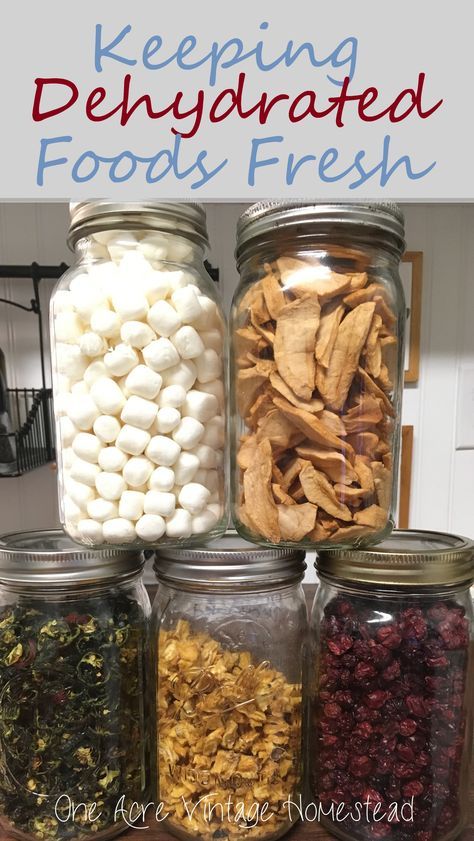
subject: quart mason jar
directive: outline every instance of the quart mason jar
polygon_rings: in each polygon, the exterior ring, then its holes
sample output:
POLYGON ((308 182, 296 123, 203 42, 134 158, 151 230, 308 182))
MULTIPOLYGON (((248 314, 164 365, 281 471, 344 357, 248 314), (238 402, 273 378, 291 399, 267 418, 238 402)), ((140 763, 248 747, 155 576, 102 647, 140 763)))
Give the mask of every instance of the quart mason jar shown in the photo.
POLYGON ((127 827, 123 817, 133 802, 146 799, 148 781, 147 764, 148 754, 145 726, 145 683, 148 624, 151 608, 141 579, 142 561, 141 554, 111 550, 100 553, 79 549, 60 531, 14 533, 0 538, 0 828, 7 834, 2 837, 36 841, 113 838, 127 827))
POLYGON ((372 545, 392 531, 397 483, 403 367, 405 303, 398 267, 404 247, 403 215, 394 204, 302 204, 263 202, 248 209, 239 220, 236 257, 241 280, 234 297, 231 322, 232 354, 231 362, 233 505, 234 524, 242 536, 261 543, 312 548, 352 545, 372 545))
POLYGON ((182 839, 272 839, 283 835, 298 818, 302 791, 302 723, 305 692, 303 666, 307 629, 307 611, 301 583, 305 568, 303 552, 258 549, 230 532, 220 540, 199 549, 179 550, 163 549, 158 552, 155 569, 160 583, 153 611, 156 658, 157 740, 154 753, 156 790, 166 828, 182 839))
POLYGON ((65 530, 76 542, 95 547, 106 545, 138 547, 163 543, 177 544, 222 534, 227 525, 225 484, 226 440, 225 379, 226 338, 224 318, 215 287, 202 262, 208 242, 205 213, 201 206, 189 203, 116 203, 109 201, 91 201, 72 205, 69 241, 76 254, 74 266, 60 279, 51 300, 51 324, 54 402, 56 416, 60 519, 65 530))
POLYGON ((311 623, 311 717, 309 747, 312 802, 320 808, 320 820, 330 832, 347 841, 369 841, 382 838, 397 841, 445 841, 457 837, 466 823, 472 742, 472 710, 474 698, 472 650, 473 613, 469 589, 474 577, 474 547, 471 541, 450 535, 427 532, 396 531, 374 549, 322 551, 316 564, 321 583, 315 599, 311 623))

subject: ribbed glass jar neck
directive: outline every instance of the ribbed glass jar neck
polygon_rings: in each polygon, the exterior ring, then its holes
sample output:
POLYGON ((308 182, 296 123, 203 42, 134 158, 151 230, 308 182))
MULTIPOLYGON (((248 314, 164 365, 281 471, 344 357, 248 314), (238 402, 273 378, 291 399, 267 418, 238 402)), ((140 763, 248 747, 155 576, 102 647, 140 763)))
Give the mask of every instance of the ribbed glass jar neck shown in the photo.
POLYGON ((470 582, 448 586, 439 584, 430 586, 417 584, 410 586, 367 583, 352 581, 335 577, 318 571, 321 594, 326 586, 349 596, 383 599, 407 601, 414 599, 420 600, 424 598, 431 599, 439 597, 447 597, 469 595, 470 582))
POLYGON ((74 584, 65 582, 52 585, 40 580, 35 583, 31 582, 25 583, 0 581, 0 601, 3 595, 11 594, 18 598, 24 598, 30 601, 75 601, 98 596, 111 598, 118 591, 130 591, 142 585, 142 569, 140 571, 92 583, 83 582, 74 584))

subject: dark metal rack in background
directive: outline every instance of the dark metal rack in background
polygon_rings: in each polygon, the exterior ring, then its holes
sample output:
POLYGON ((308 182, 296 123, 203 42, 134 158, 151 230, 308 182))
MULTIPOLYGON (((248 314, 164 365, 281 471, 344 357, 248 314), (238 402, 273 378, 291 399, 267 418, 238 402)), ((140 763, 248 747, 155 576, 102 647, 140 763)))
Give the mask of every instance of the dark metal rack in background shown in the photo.
POLYGON ((52 391, 46 385, 43 323, 39 291, 39 286, 42 279, 57 279, 67 270, 67 265, 63 263, 58 266, 42 266, 35 262, 30 265, 0 265, 0 279, 31 279, 33 286, 33 297, 28 306, 0 297, 0 302, 34 314, 38 317, 38 327, 42 388, 7 388, 6 393, 11 431, 0 432, 0 478, 17 477, 55 459, 53 424, 52 391))

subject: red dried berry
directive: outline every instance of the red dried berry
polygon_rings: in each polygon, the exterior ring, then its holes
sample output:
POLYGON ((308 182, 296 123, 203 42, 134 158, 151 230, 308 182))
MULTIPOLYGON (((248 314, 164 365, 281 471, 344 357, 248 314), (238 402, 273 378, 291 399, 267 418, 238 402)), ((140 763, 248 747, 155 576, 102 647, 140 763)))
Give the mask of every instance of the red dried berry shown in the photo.
POLYGON ((337 657, 338 657, 344 654, 352 648, 353 642, 352 638, 344 634, 340 634, 336 639, 332 640, 328 640, 327 645, 331 652, 337 657))
POLYGON ((395 660, 385 668, 382 673, 382 676, 385 681, 390 682, 394 680, 399 677, 401 673, 401 669, 400 664, 398 660, 395 660))
POLYGON ((396 777, 400 779, 408 779, 411 777, 417 776, 418 773, 416 768, 412 764, 408 763, 401 762, 399 763, 395 763, 394 767, 393 772, 396 777))
POLYGON ((374 731, 372 726, 369 722, 365 721, 357 724, 354 729, 354 734, 360 737, 364 740, 370 739, 374 731))
POLYGON ((411 719, 404 719, 399 723, 398 728, 400 735, 406 737, 411 736, 415 733, 417 729, 417 725, 415 721, 411 719))
POLYGON ((355 668, 354 673, 354 678, 358 681, 368 680, 372 678, 377 674, 377 670, 370 663, 364 662, 358 662, 355 668))
POLYGON ((424 698, 420 696, 410 695, 405 699, 406 705, 410 713, 418 717, 424 717, 428 715, 428 711, 426 702, 424 698))
POLYGON ((372 710, 381 708, 389 698, 389 693, 383 690, 375 690, 367 695, 366 702, 368 707, 372 710))
POLYGON ((378 630, 376 635, 378 640, 387 648, 392 650, 398 648, 402 642, 402 638, 397 627, 393 625, 389 625, 382 627, 378 630))
POLYGON ((368 756, 355 756, 350 760, 349 765, 349 770, 351 774, 357 778, 366 778, 371 772, 373 767, 373 763, 368 756))

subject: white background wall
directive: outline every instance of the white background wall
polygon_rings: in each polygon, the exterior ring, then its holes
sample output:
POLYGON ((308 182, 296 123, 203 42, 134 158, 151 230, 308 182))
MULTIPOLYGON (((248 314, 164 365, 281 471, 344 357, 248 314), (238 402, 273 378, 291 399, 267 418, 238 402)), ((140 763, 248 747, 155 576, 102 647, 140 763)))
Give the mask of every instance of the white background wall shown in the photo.
MULTIPOLYGON (((474 537, 474 449, 455 450, 458 378, 463 367, 474 369, 474 205, 405 205, 408 249, 424 252, 421 365, 419 383, 405 388, 403 423, 414 425, 414 450, 410 526, 428 529, 448 530, 474 537)), ((51 263, 70 262, 72 257, 65 244, 68 220, 66 204, 0 204, 0 263, 51 263)), ((52 526, 57 523, 55 472, 47 466, 18 479, 0 479, 0 531, 52 526)), ((10 386, 27 387, 38 386, 41 382, 35 316, 0 304, 0 346, 6 354, 10 386)), ((237 280, 233 254, 236 222, 243 205, 208 205, 209 232, 212 245, 211 260, 221 271, 221 286, 225 302, 229 305, 237 280)), ((27 280, 0 281, 0 297, 12 298, 28 304, 31 296, 31 285, 27 280)), ((47 322, 47 305, 52 283, 44 280, 42 290, 45 326, 47 322)))

